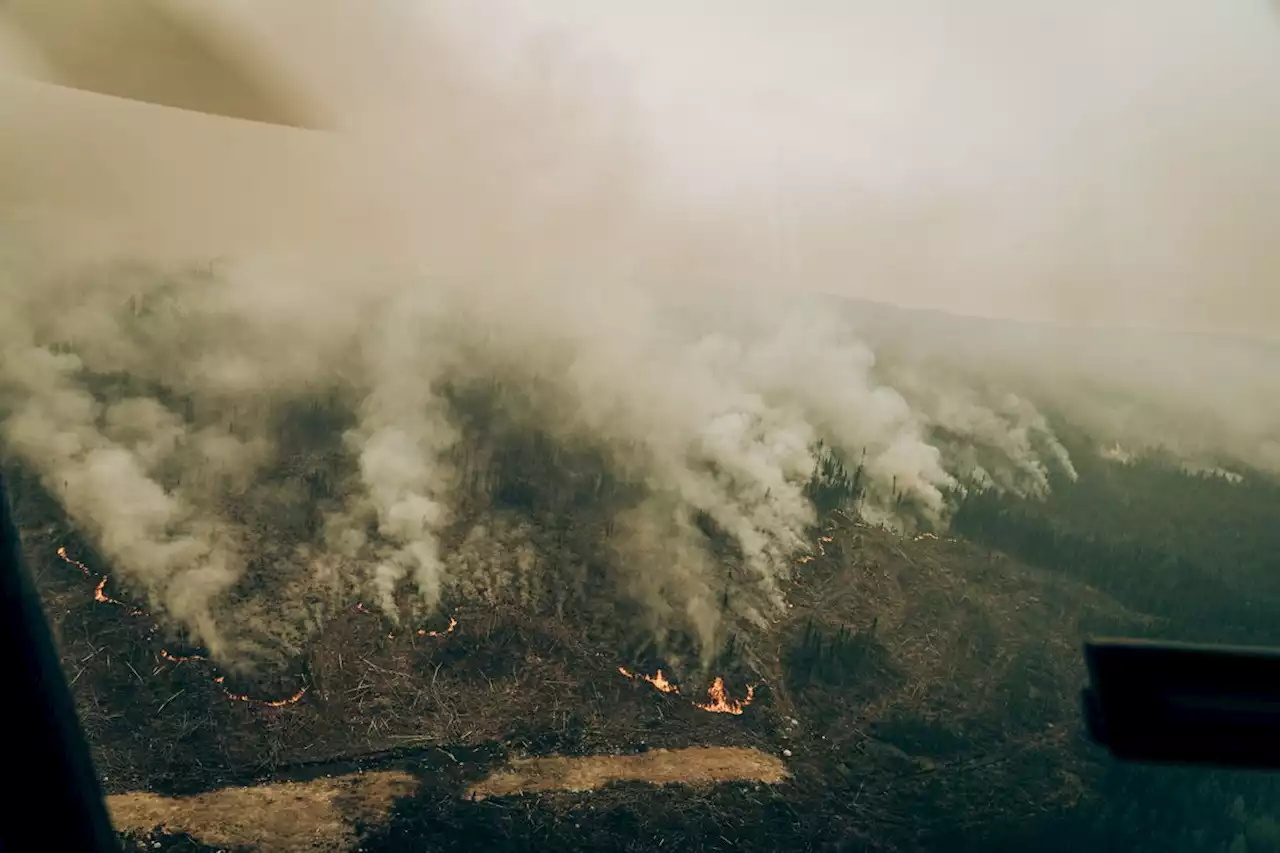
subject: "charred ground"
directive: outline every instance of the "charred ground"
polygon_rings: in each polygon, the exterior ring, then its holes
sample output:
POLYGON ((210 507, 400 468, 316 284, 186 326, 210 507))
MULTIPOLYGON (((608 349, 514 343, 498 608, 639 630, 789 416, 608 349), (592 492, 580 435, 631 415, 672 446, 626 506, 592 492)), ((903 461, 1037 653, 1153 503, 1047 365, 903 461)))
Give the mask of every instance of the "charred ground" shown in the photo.
MULTIPOLYGON (((739 698, 755 683, 755 699, 740 715, 706 713, 692 704, 705 698, 706 676, 678 667, 671 673, 682 695, 669 695, 619 673, 618 666, 649 673, 664 664, 606 613, 572 605, 529 609, 507 602, 456 607, 457 628, 445 634, 447 614, 437 616, 436 638, 394 628, 351 603, 287 666, 228 686, 203 661, 169 662, 159 655, 165 645, 145 617, 93 600, 94 582, 56 555, 60 547, 92 567, 97 557, 38 489, 27 486, 16 501, 29 561, 39 581, 107 790, 186 796, 231 786, 396 769, 416 778, 416 790, 395 799, 386 818, 357 827, 362 849, 761 849, 1076 849, 1090 843, 1107 849, 1268 850, 1270 779, 1236 774, 1113 767, 1085 742, 1078 722, 1079 642, 1089 632, 1179 635, 1195 608, 1164 606, 1169 579, 1154 584, 1062 559, 1038 569, 1034 521, 1052 509, 1055 535, 1102 547, 1094 531, 1054 505, 972 503, 960 517, 970 540, 925 535, 904 539, 830 511, 815 536, 822 549, 796 569, 788 618, 722 665, 729 695, 739 698), (775 784, 740 782, 705 788, 659 788, 626 781, 585 793, 543 792, 468 801, 467 788, 517 756, 624 754, 699 745, 741 745, 784 758, 791 779, 775 784), (298 702, 279 708, 230 699, 227 690, 279 697, 301 682, 310 688, 298 702), (982 543, 994 540, 1031 561, 1026 563, 982 543)), ((1159 477, 1195 496, 1227 494, 1201 477, 1168 480, 1167 468, 1153 463, 1105 468, 1107 493, 1135 494, 1159 477)), ((1208 568, 1148 535, 1145 545, 1162 553, 1133 572, 1179 571, 1202 580, 1208 568)), ((200 841, 172 827, 133 841, 150 849, 199 849, 200 841)), ((1067 506, 1087 505, 1087 494, 1063 494, 1067 506)), ((1135 521, 1129 535, 1139 539, 1147 528, 1135 521)), ((1216 615, 1201 609, 1202 628, 1216 615)))

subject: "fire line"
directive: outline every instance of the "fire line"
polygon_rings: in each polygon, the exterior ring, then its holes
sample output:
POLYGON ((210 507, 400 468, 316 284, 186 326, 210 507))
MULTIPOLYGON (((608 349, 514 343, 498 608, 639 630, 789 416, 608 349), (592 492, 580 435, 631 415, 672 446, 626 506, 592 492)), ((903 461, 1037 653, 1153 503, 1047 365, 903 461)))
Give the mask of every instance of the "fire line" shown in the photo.
MULTIPOLYGON (((256 698, 245 694, 235 693, 224 687, 225 676, 215 672, 210 678, 229 699, 261 707, 280 708, 295 704, 301 700, 310 686, 304 685, 293 694, 285 698, 272 700, 256 698)), ((94 601, 121 606, 132 616, 147 616, 146 611, 105 595, 105 588, 110 575, 100 575, 94 590, 94 601)), ((190 663, 208 663, 208 659, 199 654, 181 655, 173 654, 162 648, 157 657, 164 661, 175 664, 190 663)), ((68 564, 78 568, 86 578, 92 580, 95 574, 86 564, 70 557, 65 547, 60 547, 57 552, 57 556, 68 564)))
MULTIPOLYGON (((442 630, 429 630, 425 628, 419 628, 414 632, 416 636, 430 638, 439 638, 454 632, 458 625, 458 621, 455 615, 450 615, 448 626, 442 630)), ((353 609, 359 613, 372 615, 375 612, 369 608, 362 602, 357 602, 353 609)), ((387 639, 394 639, 395 633, 390 631, 387 635, 387 639)))
MULTIPOLYGON (((741 700, 735 700, 728 697, 723 678, 717 675, 707 692, 709 701, 703 703, 693 702, 695 708, 712 713, 723 713, 733 715, 742 715, 746 706, 750 705, 754 700, 756 685, 748 685, 746 697, 741 700)), ((680 694, 679 687, 667 679, 660 668, 653 676, 640 673, 634 673, 624 667, 619 666, 618 671, 629 679, 645 681, 664 694, 680 694)))
MULTIPOLYGON (((756 685, 748 685, 745 698, 738 700, 730 698, 727 694, 723 678, 717 675, 707 692, 709 702, 694 702, 694 707, 712 713, 723 713, 733 715, 742 715, 745 708, 753 702, 755 697, 756 685)), ((666 678, 661 668, 653 675, 632 672, 624 667, 618 666, 619 673, 632 680, 642 680, 648 683, 661 693, 679 695, 680 691, 678 686, 666 678)), ((828 534, 819 536, 816 541, 817 554, 806 554, 797 559, 797 564, 806 564, 821 556, 826 557, 825 545, 834 542, 834 537, 828 534)))

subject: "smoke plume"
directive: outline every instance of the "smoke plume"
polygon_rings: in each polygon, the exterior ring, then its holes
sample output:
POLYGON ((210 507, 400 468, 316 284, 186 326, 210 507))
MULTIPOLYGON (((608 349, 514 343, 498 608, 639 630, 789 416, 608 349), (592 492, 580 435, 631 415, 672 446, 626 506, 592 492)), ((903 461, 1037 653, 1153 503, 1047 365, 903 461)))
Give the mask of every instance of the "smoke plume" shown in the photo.
MULTIPOLYGON (((1055 476, 1076 473, 1045 412, 1068 411, 1104 438, 1174 421, 1197 392, 1115 369, 1122 359, 1074 362, 1043 348, 966 338, 953 346, 927 326, 897 332, 861 307, 774 293, 734 210, 695 210, 664 194, 621 109, 594 109, 568 85, 576 66, 535 65, 525 80, 499 79, 468 61, 443 24, 386 4, 351 18, 311 11, 284 48, 284 66, 313 85, 348 127, 329 137, 31 86, 6 89, 10 106, 41 99, 69 115, 116 118, 88 141, 70 119, 0 141, 0 190, 9 190, 0 284, 0 439, 6 455, 37 474, 130 588, 148 595, 150 607, 231 666, 294 651, 337 605, 364 598, 395 621, 432 615, 446 599, 562 607, 601 590, 663 648, 691 647, 705 662, 734 633, 765 627, 785 612, 785 583, 819 519, 810 483, 831 457, 858 473, 863 517, 896 528, 941 527, 964 489, 992 487, 1043 496, 1055 476), (1118 395, 1144 391, 1143 423, 1111 423, 1088 395, 1118 395)), ((1275 410, 1232 420, 1232 396, 1205 398, 1208 413, 1152 440, 1280 469, 1275 410)), ((266 38, 286 20, 263 10, 253 22, 266 38)))

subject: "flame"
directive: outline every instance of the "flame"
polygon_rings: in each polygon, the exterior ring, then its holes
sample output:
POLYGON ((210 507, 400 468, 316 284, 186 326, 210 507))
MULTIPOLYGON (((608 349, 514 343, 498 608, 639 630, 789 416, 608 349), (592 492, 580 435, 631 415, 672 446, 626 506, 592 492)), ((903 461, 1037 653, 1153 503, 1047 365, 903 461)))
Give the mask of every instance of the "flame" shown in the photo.
POLYGON ((931 532, 921 532, 913 537, 913 541, 921 541, 930 540, 951 543, 955 543, 961 541, 953 537, 943 537, 931 532))
POLYGON ((442 631, 429 631, 425 629, 417 629, 417 636, 436 638, 453 633, 458 624, 457 619, 451 615, 449 621, 448 627, 442 631))
POLYGON ((748 685, 746 697, 742 700, 732 700, 728 698, 725 688, 723 678, 717 676, 708 690, 709 702, 695 705, 698 709, 713 713, 725 713, 733 715, 742 715, 746 706, 751 704, 754 699, 755 685, 748 685))
POLYGON ((289 697, 277 700, 266 700, 256 699, 246 694, 241 694, 224 691, 229 699, 256 705, 263 707, 278 708, 289 706, 299 702, 307 692, 308 686, 304 685, 289 697))
MULTIPOLYGON (((278 708, 298 703, 308 690, 308 685, 304 685, 292 695, 278 700, 269 700, 256 698, 246 694, 232 692, 223 687, 222 691, 228 699, 264 707, 278 708)), ((207 662, 207 658, 197 654, 182 656, 172 654, 162 648, 159 653, 160 658, 171 663, 178 664, 192 662, 207 662)), ((213 683, 220 686, 225 684, 226 676, 221 674, 215 674, 211 679, 213 683)))
MULTIPOLYGON (((723 678, 717 676, 708 690, 709 701, 705 703, 694 703, 694 708, 713 713, 725 713, 733 715, 742 715, 745 707, 751 704, 754 700, 756 685, 748 685, 746 696, 743 700, 733 700, 727 696, 723 678)), ((640 673, 634 673, 619 665, 618 671, 629 679, 646 681, 663 694, 679 694, 679 687, 667 679, 660 668, 653 676, 640 673)))
POLYGON ((642 673, 634 674, 629 671, 625 668, 620 666, 618 670, 621 674, 631 679, 640 679, 647 682, 660 692, 670 694, 678 694, 679 690, 678 686, 668 680, 665 676, 662 669, 658 669, 655 675, 650 676, 642 673))
MULTIPOLYGON (((146 612, 141 609, 115 599, 106 594, 105 589, 109 579, 109 575, 100 575, 93 594, 96 602, 120 606, 126 609, 133 616, 146 616, 146 612)), ((67 563, 80 569, 84 577, 92 579, 94 574, 87 565, 70 557, 65 546, 57 550, 57 556, 67 563)))
POLYGON ((159 657, 168 662, 177 664, 191 662, 202 662, 208 659, 198 654, 187 655, 185 656, 171 654, 165 649, 159 650, 159 657))
MULTIPOLYGON (((438 638, 454 632, 458 625, 458 621, 454 615, 450 615, 449 622, 447 629, 441 630, 430 630, 423 628, 417 629, 415 632, 416 636, 423 637, 438 638)), ((354 606, 354 611, 365 614, 371 614, 374 612, 361 602, 359 602, 354 606)), ((394 639, 395 633, 390 631, 387 635, 387 639, 394 639)))
POLYGON ((815 560, 819 556, 826 557, 825 545, 834 542, 834 537, 829 535, 819 536, 816 542, 817 554, 809 554, 799 557, 796 561, 799 565, 807 564, 815 560))
MULTIPOLYGON (((78 568, 87 579, 98 577, 93 596, 95 602, 120 606, 134 616, 147 616, 146 611, 111 597, 105 592, 110 575, 97 575, 86 564, 71 557, 64 545, 56 550, 57 556, 66 563, 78 568)), ((219 685, 228 699, 261 707, 278 708, 289 706, 298 703, 308 691, 310 685, 303 685, 292 695, 281 699, 271 700, 256 698, 246 694, 233 692, 224 687, 226 676, 214 673, 210 676, 213 683, 219 685)), ((158 654, 159 659, 173 664, 192 663, 208 663, 208 659, 199 654, 183 655, 173 654, 161 647, 158 654)), ((451 615, 447 629, 437 631, 417 630, 417 636, 434 638, 453 633, 458 625, 457 618, 451 615)), ((373 612, 361 602, 354 605, 357 612, 369 614, 373 612)), ((153 636, 156 630, 154 626, 149 630, 149 636, 153 636)), ((388 639, 394 639, 395 633, 387 634, 388 639)))
MULTIPOLYGON (((309 685, 303 685, 299 690, 289 697, 277 700, 266 700, 232 692, 223 687, 223 693, 230 699, 264 707, 280 708, 297 703, 307 692, 309 685)), ((132 616, 147 616, 146 611, 110 597, 106 594, 105 589, 110 575, 101 575, 95 586, 93 597, 95 602, 117 605, 126 609, 132 616)), ((176 664, 191 662, 207 662, 207 658, 197 654, 184 656, 172 654, 162 647, 159 651, 158 657, 165 661, 176 664)), ((85 578, 92 579, 95 575, 86 564, 70 557, 64 545, 57 550, 57 556, 65 562, 80 569, 85 578)), ((220 686, 225 683, 225 675, 213 674, 212 682, 220 686)), ((153 636, 155 632, 154 625, 149 632, 149 636, 153 636)))
POLYGON ((91 577, 92 573, 87 565, 70 557, 65 546, 61 546, 57 551, 57 556, 69 564, 78 567, 86 577, 91 577))

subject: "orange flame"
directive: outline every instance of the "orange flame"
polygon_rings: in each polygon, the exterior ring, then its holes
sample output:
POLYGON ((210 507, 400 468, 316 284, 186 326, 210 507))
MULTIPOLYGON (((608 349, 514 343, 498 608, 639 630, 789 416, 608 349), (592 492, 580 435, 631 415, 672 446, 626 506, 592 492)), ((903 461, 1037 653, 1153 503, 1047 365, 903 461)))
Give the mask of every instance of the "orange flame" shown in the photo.
MULTIPOLYGON (((415 632, 416 636, 423 637, 438 638, 454 632, 458 625, 458 622, 455 616, 451 615, 449 619, 449 623, 447 628, 443 630, 430 630, 423 628, 417 629, 415 632)), ((374 612, 361 602, 358 602, 354 608, 357 613, 370 614, 374 612)), ((395 633, 390 631, 387 635, 387 639, 394 639, 395 633)))
MULTIPOLYGON (((751 704, 755 695, 755 685, 748 685, 746 697, 742 700, 734 700, 727 697, 723 677, 716 677, 708 690, 709 702, 703 703, 694 703, 694 708, 713 713, 725 713, 733 715, 742 715, 745 707, 751 704)), ((634 673, 619 665, 618 671, 629 679, 646 681, 663 694, 679 694, 679 687, 667 679, 660 668, 653 676, 640 673, 634 673)))
POLYGON ((307 692, 308 686, 303 686, 290 696, 277 700, 266 700, 256 699, 246 694, 241 694, 224 691, 229 699, 243 702, 264 707, 278 708, 292 705, 300 701, 307 692))
POLYGON ((195 654, 183 656, 172 654, 162 648, 159 652, 159 657, 164 660, 175 664, 191 662, 203 661, 208 660, 201 655, 195 654))
MULTIPOLYGON (((145 611, 115 599, 106 594, 105 589, 109 579, 109 575, 101 575, 95 587, 94 594, 94 600, 100 603, 111 604, 123 607, 133 616, 143 616, 147 615, 145 611)), ((65 546, 58 548, 57 556, 67 563, 80 569, 84 576, 91 579, 94 574, 86 564, 70 557, 65 546)))
MULTIPOLYGON (((221 688, 223 693, 228 699, 245 703, 260 707, 280 708, 295 704, 300 701, 309 689, 309 685, 302 685, 293 695, 277 700, 270 700, 252 697, 248 694, 232 692, 223 686, 226 681, 226 676, 221 674, 212 675, 211 680, 221 688)), ((167 660, 181 662, 189 660, 196 661, 204 661, 207 659, 197 656, 189 658, 179 658, 175 656, 166 656, 167 660)))
POLYGON ((728 698, 725 688, 723 678, 717 676, 708 690, 708 695, 711 701, 707 703, 695 704, 698 709, 714 713, 725 713, 733 715, 742 715, 746 706, 751 704, 754 699, 755 685, 748 685, 745 700, 733 700, 728 698))
POLYGON ((952 537, 946 537, 930 532, 922 532, 913 536, 913 541, 919 541, 930 540, 949 543, 955 543, 960 540, 952 537))
POLYGON ((679 690, 678 686, 668 680, 665 676, 662 669, 658 669, 655 675, 650 676, 642 673, 634 674, 623 667, 618 667, 618 671, 623 675, 631 679, 640 679, 647 682, 660 692, 671 694, 678 694, 679 690))
POLYGON ((819 536, 816 542, 817 554, 809 554, 801 556, 796 560, 797 564, 807 564, 813 561, 819 556, 826 556, 825 545, 834 542, 834 537, 829 535, 819 536))
MULTIPOLYGON (((230 699, 264 707, 278 708, 298 703, 309 688, 305 684, 291 696, 277 700, 266 700, 254 698, 246 694, 233 693, 223 688, 224 694, 230 699)), ((101 575, 95 587, 94 598, 95 602, 117 605, 125 608, 132 616, 147 616, 146 611, 110 597, 106 594, 105 589, 110 575, 101 575)), ((162 648, 159 652, 159 658, 168 662, 178 664, 189 662, 207 662, 207 658, 197 654, 185 656, 175 655, 162 648)), ((85 577, 91 579, 95 575, 86 564, 70 557, 65 546, 57 550, 57 556, 65 562, 79 568, 85 577)), ((221 686, 225 681, 225 675, 212 675, 212 681, 221 686)), ((154 636, 155 630, 154 626, 148 634, 154 636)))
POLYGON ((78 567, 86 577, 91 577, 92 573, 87 565, 79 561, 73 559, 69 557, 66 547, 62 546, 57 551, 57 556, 69 564, 78 567))
POLYGON ((429 631, 425 629, 417 629, 417 636, 436 638, 453 633, 458 624, 457 619, 451 615, 449 621, 448 627, 442 631, 429 631))

